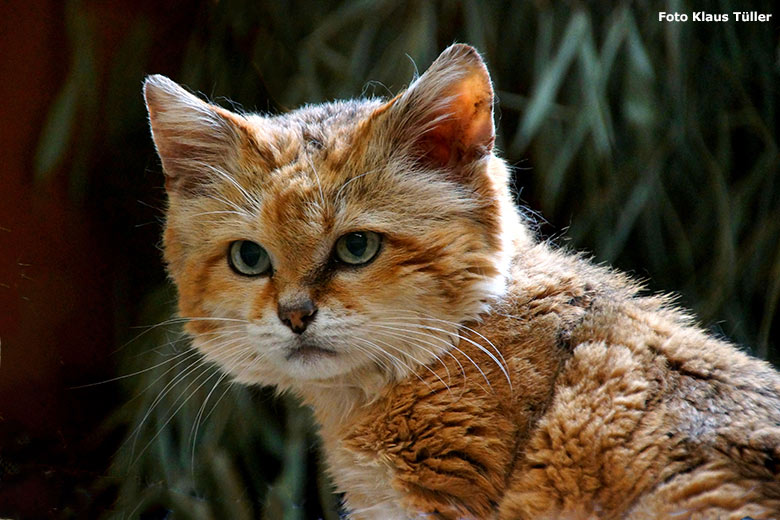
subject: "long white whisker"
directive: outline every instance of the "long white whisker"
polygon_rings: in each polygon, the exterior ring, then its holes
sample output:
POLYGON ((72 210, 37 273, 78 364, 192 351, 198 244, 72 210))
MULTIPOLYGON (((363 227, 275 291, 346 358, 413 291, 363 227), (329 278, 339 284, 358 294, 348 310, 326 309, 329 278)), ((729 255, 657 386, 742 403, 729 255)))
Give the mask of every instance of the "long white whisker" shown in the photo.
MULTIPOLYGON (((439 361, 447 373, 448 379, 451 383, 451 374, 448 367, 440 357, 440 353, 448 354, 460 365, 461 371, 465 378, 465 372, 462 365, 459 360, 445 349, 443 349, 439 346, 426 340, 411 337, 405 332, 413 332, 406 329, 394 327, 383 327, 384 330, 375 332, 404 340, 413 346, 419 348, 432 355, 435 359, 439 361), (422 343, 429 345, 441 353, 435 352, 420 345, 422 343)), ((370 329, 376 324, 369 324, 367 327, 370 329)), ((425 336, 435 337, 427 334, 425 336)), ((445 340, 444 344, 449 345, 445 340)))
POLYGON ((131 458, 134 457, 136 445, 141 432, 147 421, 159 403, 161 403, 168 394, 177 384, 185 379, 192 373, 205 365, 201 359, 186 367, 180 372, 175 375, 163 388, 148 407, 145 413, 134 429, 126 439, 133 438, 131 446, 131 458))
MULTIPOLYGON (((186 332, 180 331, 177 338, 166 341, 163 345, 144 351, 138 353, 133 357, 138 357, 149 354, 152 351, 159 352, 159 349, 165 347, 174 347, 181 342, 186 344, 185 350, 189 350, 192 343, 193 336, 186 332)), ((223 336, 247 330, 245 325, 231 325, 223 325, 216 329, 198 333, 197 337, 218 336, 223 336)))
POLYGON ((69 388, 73 390, 86 388, 100 385, 132 377, 149 371, 175 360, 181 356, 188 353, 187 349, 166 360, 149 367, 131 373, 118 376, 98 382, 85 384, 71 387, 69 388))
MULTIPOLYGON (((160 427, 153 437, 145 445, 138 454, 138 458, 135 460, 140 460, 140 458, 159 436, 164 429, 187 402, 192 398, 194 394, 208 382, 212 378, 221 372, 214 367, 214 371, 196 387, 194 391, 187 395, 181 403, 170 415, 160 427)), ((194 378, 192 382, 183 390, 182 395, 184 395, 203 375, 207 374, 210 367, 207 367, 203 372, 194 378)), ((181 396, 175 400, 172 406, 176 404, 181 398, 181 396)))
POLYGON ((327 205, 319 175, 315 167, 311 158, 308 154, 304 153, 304 157, 305 156, 311 168, 316 180, 318 187, 322 206, 320 207, 324 209, 327 205))
POLYGON ((217 399, 209 412, 208 412, 203 419, 204 424, 213 413, 227 393, 233 388, 235 381, 231 381, 226 385, 225 389, 218 399, 217 399))
MULTIPOLYGON (((157 383, 160 379, 180 365, 188 360, 198 356, 200 353, 197 349, 193 348, 188 348, 190 349, 183 351, 189 354, 186 356, 171 367, 170 367, 131 399, 127 402, 131 402, 144 393, 157 383)), ((214 337, 206 341, 202 342, 203 347, 216 341, 224 339, 224 333, 211 332, 210 334, 215 335, 220 334, 216 337, 214 337)))
MULTIPOLYGON (((170 325, 185 323, 189 321, 227 321, 236 322, 244 324, 251 324, 248 320, 235 319, 231 318, 213 317, 182 317, 176 316, 152 325, 143 325, 132 327, 135 328, 141 328, 146 329, 125 343, 113 352, 117 352, 146 334, 158 328, 170 325)), ((185 338, 187 333, 183 333, 185 338)))
MULTIPOLYGON (((422 335, 435 339, 444 343, 450 348, 454 349, 461 354, 475 367, 485 380, 488 386, 492 391, 492 386, 487 376, 477 362, 452 342, 448 342, 444 339, 438 336, 417 331, 411 330, 406 330, 406 332, 422 335)), ((373 324, 374 327, 378 327, 389 328, 389 325, 373 324)), ((443 331, 450 337, 458 335, 445 331, 443 331)), ((427 328, 423 326, 415 324, 408 324, 413 326, 417 326, 421 328, 427 328)), ((403 326, 404 324, 391 323, 390 325, 398 325, 403 326)), ((465 377, 465 371, 461 364, 461 368, 463 371, 465 377)))
MULTIPOLYGON (((167 383, 156 397, 155 397, 138 425, 130 435, 134 438, 131 450, 133 454, 135 451, 135 446, 142 427, 153 411, 156 407, 177 384, 182 381, 192 372, 210 363, 201 357, 197 362, 178 373, 167 383)), ((193 350, 193 354, 181 360, 175 365, 167 370, 144 389, 141 393, 145 392, 169 372, 185 361, 191 359, 199 354, 198 350, 193 350)), ((224 346, 230 346, 227 351, 241 348, 242 339, 234 339, 224 344, 224 346)), ((219 338, 214 338, 211 342, 219 338)))
POLYGON ((209 391, 199 409, 194 420, 190 435, 191 451, 191 466, 194 470, 195 454, 197 441, 197 437, 204 411, 212 395, 222 381, 230 374, 224 371, 214 384, 211 390, 209 391))
MULTIPOLYGON (((474 334, 485 341, 489 346, 493 348, 497 355, 501 360, 504 366, 508 366, 504 357, 502 353, 498 347, 488 338, 476 330, 463 324, 458 324, 459 328, 465 330, 474 334)), ((456 325, 456 323, 450 321, 434 318, 424 317, 426 318, 418 318, 427 321, 429 320, 447 324, 456 325)), ((510 387, 511 385, 511 381, 509 381, 510 387)))
POLYGON ((234 186, 241 194, 249 205, 254 208, 259 208, 259 201, 254 197, 229 174, 223 170, 211 164, 205 163, 198 163, 234 186))
MULTIPOLYGON (((450 386, 433 370, 426 364, 416 358, 410 354, 395 346, 390 343, 374 338, 374 341, 377 341, 382 344, 385 345, 410 358, 419 366, 421 366, 427 370, 432 374, 450 391, 450 386)), ((423 349, 430 353, 435 359, 439 359, 436 354, 427 349, 423 349)), ((444 366, 446 370, 446 365, 444 365, 444 366)))
POLYGON ((362 338, 357 338, 353 337, 352 340, 360 340, 369 345, 369 347, 361 346, 351 342, 351 346, 365 353, 388 372, 388 373, 397 374, 404 372, 401 367, 405 365, 408 370, 413 371, 398 358, 386 352, 382 348, 377 345, 373 344, 369 341, 362 338), (377 350, 386 356, 384 359, 377 354, 377 350), (386 365, 389 361, 390 366, 386 365))
POLYGON ((387 351, 372 341, 359 337, 355 337, 352 339, 361 341, 378 350, 387 356, 396 360, 413 374, 424 384, 428 387, 431 392, 433 392, 433 389, 428 382, 427 382, 410 366, 401 359, 387 351))
MULTIPOLYGON (((499 365, 507 378, 508 384, 512 391, 512 384, 508 374, 508 365, 500 350, 491 340, 476 330, 461 323, 458 323, 433 317, 428 314, 409 310, 398 310, 401 312, 406 312, 412 314, 417 320, 433 321, 454 326, 472 333, 485 341, 497 354, 501 361, 499 365)), ((498 361, 491 355, 491 358, 498 363, 498 361)), ((459 334, 458 334, 461 338, 466 339, 459 334)), ((490 355, 487 351, 486 354, 490 355)))
MULTIPOLYGON (((212 388, 207 395, 197 413, 191 433, 191 443, 192 447, 191 460, 191 466, 194 471, 195 463, 195 452, 198 432, 205 409, 212 395, 222 381, 229 376, 229 372, 224 372, 222 376, 217 380, 212 388)), ((237 359, 234 361, 239 364, 251 357, 252 351, 250 350, 237 359)), ((215 405, 216 406, 230 387, 229 384, 215 405)), ((209 413, 203 421, 204 423, 210 413, 209 413)))
MULTIPOLYGON (((195 371, 205 366, 206 368, 189 383, 182 392, 180 396, 176 398, 171 406, 172 407, 184 396, 188 389, 200 379, 213 365, 205 359, 201 359, 196 363, 179 373, 166 385, 158 396, 153 401, 148 410, 133 433, 134 437, 131 453, 135 454, 135 446, 142 427, 152 412, 171 390, 177 385, 195 371)), ((159 436, 163 429, 170 421, 173 417, 192 396, 194 392, 184 399, 184 401, 174 412, 156 433, 154 437, 150 440, 139 454, 138 459, 152 442, 159 436)), ((231 356, 241 355, 241 345, 234 340, 224 345, 232 345, 225 352, 232 352, 231 356)), ((215 368, 215 372, 210 376, 200 385, 194 390, 196 391, 202 387, 212 376, 221 372, 215 368)))
MULTIPOLYGON (((444 333, 461 339, 469 343, 482 351, 492 359, 503 373, 511 390, 511 380, 507 369, 494 354, 485 347, 467 337, 456 332, 452 332, 432 326, 412 323, 407 323, 406 325, 444 333)), ((403 325, 405 324, 391 323, 391 325, 403 325)))
POLYGON ((245 218, 250 219, 252 218, 252 215, 246 211, 246 209, 233 202, 221 197, 211 194, 208 197, 229 207, 245 218))
POLYGON ((250 324, 251 322, 249 320, 232 318, 218 317, 180 317, 176 318, 169 320, 172 323, 180 322, 201 321, 212 321, 235 322, 245 324, 250 324))
POLYGON ((397 372, 397 365, 393 364, 391 360, 386 360, 379 357, 376 353, 369 349, 360 345, 358 345, 350 341, 347 345, 351 348, 354 348, 364 353, 370 357, 383 371, 390 373, 394 373, 394 372, 387 363, 389 361, 396 370, 397 372))
POLYGON ((220 210, 218 211, 208 211, 199 213, 192 215, 188 216, 192 218, 199 217, 209 215, 221 215, 225 214, 236 215, 244 217, 248 216, 245 213, 233 210, 220 210))
POLYGON ((380 168, 376 168, 371 170, 370 170, 349 179, 340 187, 335 196, 335 200, 339 200, 341 196, 342 192, 348 185, 357 180, 363 177, 375 172, 380 171, 380 168))

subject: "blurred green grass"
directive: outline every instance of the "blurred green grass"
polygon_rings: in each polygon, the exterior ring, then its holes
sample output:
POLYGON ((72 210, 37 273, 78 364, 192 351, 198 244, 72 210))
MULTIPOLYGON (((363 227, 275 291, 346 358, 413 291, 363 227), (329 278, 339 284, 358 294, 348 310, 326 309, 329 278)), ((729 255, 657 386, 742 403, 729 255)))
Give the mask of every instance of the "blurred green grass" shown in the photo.
MULTIPOLYGON (((780 361, 777 309, 780 292, 780 195, 777 136, 778 34, 773 24, 674 24, 657 22, 658 10, 731 12, 735 6, 727 1, 644 3, 635 2, 403 1, 377 0, 258 2, 195 2, 197 16, 186 36, 175 79, 223 103, 227 97, 250 110, 275 112, 334 98, 397 93, 452 41, 471 42, 485 55, 498 93, 499 152, 514 166, 519 199, 540 215, 538 230, 564 246, 591 251, 597 261, 611 263, 648 281, 650 290, 678 292, 681 304, 694 309, 704 326, 735 340, 759 357, 780 361)), ((229 386, 215 370, 190 357, 175 325, 154 328, 122 350, 124 374, 154 368, 126 380, 128 399, 105 428, 126 432, 129 440, 119 449, 112 476, 100 492, 117 494, 117 507, 106 515, 117 518, 257 518, 272 519, 337 518, 337 498, 332 496, 318 460, 311 416, 290 399, 274 397, 270 391, 229 386)), ((71 0, 67 13, 72 50, 72 68, 43 130, 35 162, 40 183, 62 162, 67 147, 79 151, 67 164, 73 198, 87 197, 96 178, 95 164, 121 164, 122 175, 142 175, 145 167, 157 172, 140 99, 140 85, 161 38, 152 19, 138 17, 109 68, 104 98, 98 103, 91 94, 99 88, 91 35, 97 22, 86 5, 71 0), (83 121, 104 121, 108 132, 97 137, 83 121)), ((173 314, 169 288, 148 294, 138 323, 161 323, 173 314)), ((752 2, 751 9, 772 13, 772 2, 752 2)), ((117 191, 129 181, 100 178, 117 191)), ((146 182, 161 186, 163 176, 146 174, 146 182)))

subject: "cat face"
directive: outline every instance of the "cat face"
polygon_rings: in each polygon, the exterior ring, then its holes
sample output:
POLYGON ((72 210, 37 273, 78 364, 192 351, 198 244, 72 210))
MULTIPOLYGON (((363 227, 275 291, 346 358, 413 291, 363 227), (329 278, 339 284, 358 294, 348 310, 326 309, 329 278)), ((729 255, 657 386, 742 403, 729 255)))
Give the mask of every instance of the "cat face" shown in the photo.
POLYGON ((492 90, 485 66, 473 48, 459 45, 448 48, 409 89, 389 102, 360 100, 305 107, 281 116, 238 115, 197 99, 167 78, 152 75, 144 86, 154 140, 165 171, 169 201, 165 234, 165 259, 179 291, 179 309, 197 348, 241 381, 286 386, 313 380, 323 381, 369 373, 401 378, 450 349, 458 324, 477 318, 491 299, 502 292, 511 248, 521 230, 506 187, 507 175, 503 163, 493 156, 492 90))

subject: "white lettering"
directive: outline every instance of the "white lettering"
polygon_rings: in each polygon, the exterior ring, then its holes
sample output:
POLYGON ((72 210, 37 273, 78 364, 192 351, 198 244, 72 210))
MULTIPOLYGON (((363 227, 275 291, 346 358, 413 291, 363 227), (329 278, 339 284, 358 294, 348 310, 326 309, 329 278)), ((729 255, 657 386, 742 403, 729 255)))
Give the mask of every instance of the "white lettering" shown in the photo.
POLYGON ((684 22, 688 21, 688 14, 673 13, 659 12, 659 21, 676 22, 684 22))
POLYGON ((735 21, 742 22, 766 22, 770 20, 773 14, 769 13, 760 13, 756 11, 747 11, 743 12, 733 12, 734 18, 735 16, 735 21))
POLYGON ((692 21, 703 22, 727 22, 729 19, 729 15, 724 13, 713 14, 702 11, 694 12, 692 16, 692 21))

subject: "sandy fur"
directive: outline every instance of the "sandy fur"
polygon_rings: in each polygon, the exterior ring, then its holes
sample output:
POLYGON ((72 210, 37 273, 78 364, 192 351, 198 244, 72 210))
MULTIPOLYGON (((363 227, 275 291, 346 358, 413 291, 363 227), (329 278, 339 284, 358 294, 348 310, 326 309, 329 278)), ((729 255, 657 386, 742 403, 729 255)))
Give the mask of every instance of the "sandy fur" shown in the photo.
POLYGON ((164 254, 179 293, 179 308, 197 349, 241 382, 269 385, 298 394, 315 411, 330 472, 352 519, 521 519, 780 518, 780 376, 767 365, 704 333, 664 297, 643 296, 629 278, 534 240, 511 201, 507 166, 493 153, 492 90, 486 67, 474 49, 458 44, 447 49, 423 76, 392 100, 359 100, 306 107, 282 116, 236 114, 205 103, 163 76, 150 77, 145 88, 153 135, 166 173, 169 199, 164 254), (320 312, 302 337, 338 352, 337 356, 292 364, 285 356, 300 340, 276 318, 277 306, 306 297, 317 303, 320 312), (364 229, 382 234, 382 250, 369 265, 348 269, 333 263, 333 244, 343 234, 364 229), (230 242, 246 238, 267 249, 274 267, 272 275, 250 278, 232 272, 225 258, 230 242))
POLYGON ((431 513, 433 518, 601 518, 776 518, 780 509, 780 482, 778 472, 780 428, 779 379, 773 369, 690 326, 687 317, 666 307, 663 300, 635 297, 635 288, 606 271, 552 251, 542 244, 519 256, 515 267, 516 279, 503 303, 475 328, 502 351, 512 373, 512 392, 499 369, 481 353, 461 344, 488 376, 490 388, 471 364, 462 359, 465 377, 453 359, 445 361, 456 378, 447 389, 434 375, 421 373, 428 385, 410 379, 393 387, 376 403, 364 409, 336 435, 354 451, 373 455, 394 470, 393 484, 407 510, 431 513))

